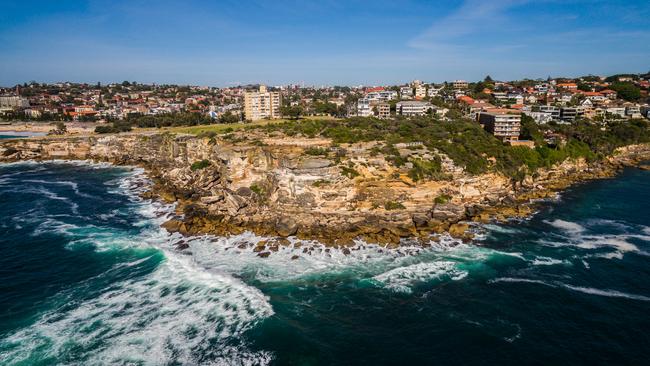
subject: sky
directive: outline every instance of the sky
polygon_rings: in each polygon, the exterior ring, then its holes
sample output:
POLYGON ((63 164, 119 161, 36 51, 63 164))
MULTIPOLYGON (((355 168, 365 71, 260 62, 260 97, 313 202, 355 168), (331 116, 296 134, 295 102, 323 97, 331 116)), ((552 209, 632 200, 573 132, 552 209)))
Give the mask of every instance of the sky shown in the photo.
POLYGON ((650 70, 650 1, 646 0, 455 0, 449 1, 395 0, 288 0, 165 1, 125 0, 3 0, 0 13, 0 85, 8 86, 29 81, 48 82, 66 81, 96 83, 128 81, 220 86, 261 83, 272 85, 303 83, 307 85, 383 85, 404 83, 416 79, 431 82, 460 79, 479 80, 488 75, 497 80, 646 72, 650 70))

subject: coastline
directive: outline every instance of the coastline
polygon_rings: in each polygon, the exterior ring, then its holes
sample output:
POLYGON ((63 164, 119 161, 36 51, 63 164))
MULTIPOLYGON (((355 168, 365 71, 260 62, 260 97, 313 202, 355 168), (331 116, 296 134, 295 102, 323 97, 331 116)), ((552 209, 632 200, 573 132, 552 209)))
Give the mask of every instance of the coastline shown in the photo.
POLYGON ((3 141, 0 145, 0 161, 39 160, 90 160, 143 167, 154 185, 142 196, 177 204, 176 216, 162 225, 169 231, 189 235, 211 234, 228 235, 249 231, 260 236, 277 238, 254 249, 262 254, 287 243, 286 237, 318 241, 327 246, 350 247, 356 238, 390 247, 398 247, 403 238, 424 245, 445 232, 457 239, 470 240, 472 222, 484 223, 528 216, 535 211, 536 200, 552 197, 563 190, 580 182, 612 177, 625 166, 634 166, 650 158, 650 145, 633 145, 617 149, 614 155, 592 163, 582 160, 566 161, 550 169, 540 169, 535 175, 513 184, 493 174, 474 176, 458 175, 459 179, 449 182, 430 182, 407 185, 404 179, 374 182, 365 177, 350 179, 342 176, 323 160, 304 156, 301 146, 264 146, 240 145, 187 136, 151 135, 107 136, 50 138, 3 141), (417 197, 401 201, 403 209, 393 210, 369 207, 372 197, 380 192, 390 199, 395 191, 401 195, 426 192, 434 195, 453 190, 457 193, 449 202, 436 203, 417 197), (190 168, 193 162, 208 158, 211 166, 195 171, 190 168), (314 192, 328 198, 332 190, 340 191, 334 202, 314 199, 314 192), (330 189, 324 190, 313 183, 326 178, 332 180, 330 189), (286 184, 293 184, 293 196, 281 195, 286 184), (354 193, 341 197, 340 192, 353 189, 354 193), (393 191, 386 193, 382 184, 388 185, 393 191), (290 176, 289 181, 285 182, 279 174, 290 176), (273 190, 273 194, 263 195, 265 189, 273 190), (254 190, 258 183, 261 193, 254 190))

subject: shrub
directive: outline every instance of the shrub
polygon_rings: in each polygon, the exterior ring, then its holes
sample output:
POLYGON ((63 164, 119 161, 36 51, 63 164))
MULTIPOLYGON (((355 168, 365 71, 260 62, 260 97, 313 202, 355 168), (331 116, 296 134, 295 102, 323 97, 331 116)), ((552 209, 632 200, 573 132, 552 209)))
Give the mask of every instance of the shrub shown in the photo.
POLYGON ((317 188, 330 183, 328 180, 320 179, 312 183, 312 187, 313 186, 317 188))
POLYGON ((446 194, 442 194, 434 198, 434 203, 439 204, 444 204, 448 203, 451 199, 451 196, 446 194))
POLYGON ((439 156, 431 160, 415 159, 412 161, 413 167, 409 170, 408 175, 413 181, 417 181, 425 179, 430 179, 441 175, 441 162, 439 156))
POLYGON ((328 150, 324 148, 316 147, 310 147, 304 150, 305 154, 311 155, 314 156, 324 156, 328 154, 328 150))
POLYGON ((405 209, 405 206, 398 202, 390 201, 388 201, 384 203, 384 209, 386 210, 390 210, 405 209))
POLYGON ((210 161, 204 159, 204 160, 197 161, 192 164, 191 167, 190 167, 192 171, 195 171, 203 169, 211 165, 210 161))
POLYGON ((351 179, 352 179, 360 175, 360 173, 353 168, 344 166, 342 167, 341 168, 341 174, 351 179))

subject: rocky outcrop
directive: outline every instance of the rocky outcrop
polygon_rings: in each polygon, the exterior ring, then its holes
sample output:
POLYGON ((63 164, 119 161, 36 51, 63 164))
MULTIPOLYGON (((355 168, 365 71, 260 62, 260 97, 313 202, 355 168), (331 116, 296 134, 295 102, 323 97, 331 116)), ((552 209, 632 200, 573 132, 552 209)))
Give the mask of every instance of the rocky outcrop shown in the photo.
MULTIPOLYGON (((531 200, 548 197, 578 181, 611 176, 622 166, 631 165, 650 157, 650 146, 638 145, 619 149, 615 155, 598 163, 589 164, 583 160, 566 161, 550 169, 543 169, 517 183, 499 174, 469 175, 443 155, 445 171, 452 179, 441 181, 413 182, 398 168, 389 163, 382 155, 370 154, 372 144, 332 147, 323 139, 292 141, 285 139, 266 139, 264 143, 234 143, 223 140, 152 133, 82 137, 11 140, 0 143, 0 161, 64 159, 86 159, 144 167, 155 184, 147 196, 178 202, 179 217, 163 225, 169 230, 186 234, 209 233, 224 235, 249 230, 262 235, 314 239, 330 245, 347 246, 356 238, 396 246, 403 237, 427 238, 433 233, 447 232, 453 236, 466 239, 471 236, 471 221, 503 220, 509 217, 529 215, 531 200), (305 149, 316 146, 324 152, 318 156, 307 155, 305 149)), ((424 150, 413 153, 431 156, 439 153, 424 150)))

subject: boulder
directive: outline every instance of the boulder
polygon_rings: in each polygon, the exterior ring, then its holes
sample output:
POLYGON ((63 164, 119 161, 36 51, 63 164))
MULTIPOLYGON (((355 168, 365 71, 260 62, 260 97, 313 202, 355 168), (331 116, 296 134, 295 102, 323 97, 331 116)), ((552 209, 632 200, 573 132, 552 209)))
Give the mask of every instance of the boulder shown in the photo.
POLYGON ((285 237, 293 235, 297 232, 298 228, 298 224, 293 218, 287 217, 283 217, 277 220, 275 225, 275 229, 278 235, 285 237))

